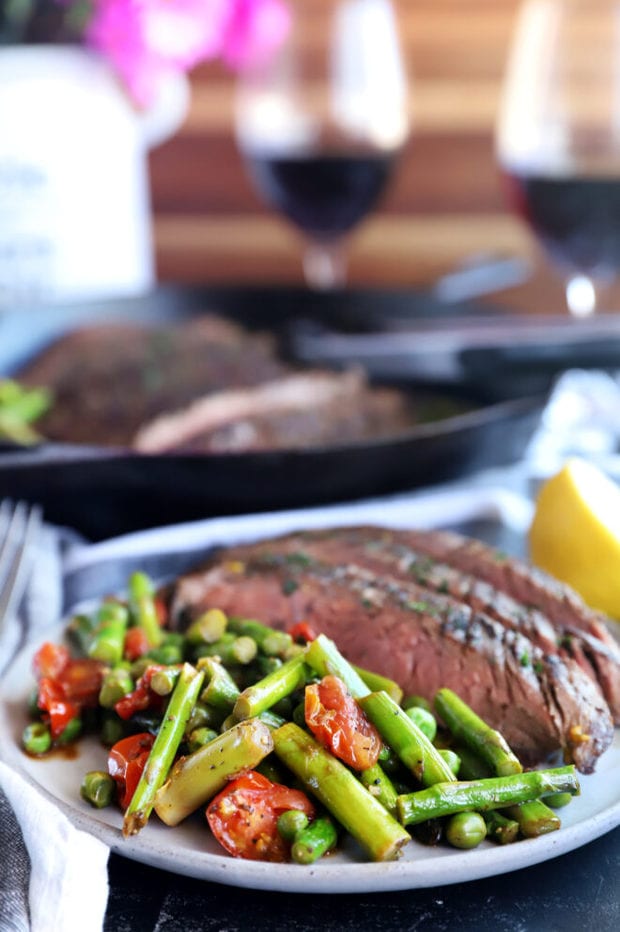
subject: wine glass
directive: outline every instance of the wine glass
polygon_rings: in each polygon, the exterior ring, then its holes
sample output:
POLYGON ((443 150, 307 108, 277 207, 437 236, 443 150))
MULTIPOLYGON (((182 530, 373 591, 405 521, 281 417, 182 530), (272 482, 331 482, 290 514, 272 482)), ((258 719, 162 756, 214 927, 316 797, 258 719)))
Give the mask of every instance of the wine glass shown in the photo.
POLYGON ((507 70, 496 132, 496 149, 511 205, 529 225, 547 255, 563 276, 567 307, 571 314, 582 318, 599 309, 599 296, 616 278, 620 264, 620 4, 611 0, 527 0, 520 9, 507 70))
POLYGON ((395 13, 389 0, 295 0, 290 5, 292 21, 287 37, 269 59, 244 72, 239 79, 236 107, 236 138, 254 185, 266 202, 285 216, 305 237, 303 265, 306 281, 312 288, 329 289, 346 284, 346 240, 349 233, 373 208, 386 185, 408 134, 408 86, 399 46, 395 13))

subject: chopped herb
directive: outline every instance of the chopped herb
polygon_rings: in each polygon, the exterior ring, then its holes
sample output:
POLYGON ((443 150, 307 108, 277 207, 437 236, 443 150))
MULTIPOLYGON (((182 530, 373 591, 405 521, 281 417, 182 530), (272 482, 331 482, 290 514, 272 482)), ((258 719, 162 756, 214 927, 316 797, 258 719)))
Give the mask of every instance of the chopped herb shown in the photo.
POLYGON ((287 564, 292 566, 307 567, 312 564, 312 558, 308 554, 301 552, 294 552, 286 555, 285 559, 287 564))
POLYGON ((433 615, 437 615, 437 608, 431 603, 424 601, 408 601, 405 606, 413 611, 422 612, 433 615))
POLYGON ((449 586, 448 581, 445 579, 439 583, 438 590, 439 594, 448 594, 449 592, 449 586))
POLYGON ((542 674, 544 670, 544 666, 542 662, 538 661, 533 664, 533 666, 534 672, 538 675, 542 674))
POLYGON ((281 589, 284 595, 288 596, 294 593, 298 588, 298 583, 294 580, 289 578, 284 580, 282 584, 281 589))
POLYGON ((527 667, 530 663, 530 659, 528 651, 524 651, 521 655, 519 659, 519 661, 522 667, 527 667))

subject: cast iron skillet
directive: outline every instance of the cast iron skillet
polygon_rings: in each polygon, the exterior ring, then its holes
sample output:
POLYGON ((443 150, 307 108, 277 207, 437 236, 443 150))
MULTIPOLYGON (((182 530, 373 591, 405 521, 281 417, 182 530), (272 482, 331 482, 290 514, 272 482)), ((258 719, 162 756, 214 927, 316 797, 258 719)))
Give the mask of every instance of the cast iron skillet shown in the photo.
MULTIPOLYGON (((217 515, 310 506, 390 493, 463 476, 482 468, 507 464, 518 460, 538 422, 545 394, 528 397, 497 395, 492 386, 463 384, 432 388, 472 407, 465 413, 418 426, 392 438, 313 450, 231 454, 143 456, 128 451, 46 443, 28 451, 5 446, 0 449, 0 495, 42 503, 48 521, 70 525, 94 540, 138 529, 217 515)), ((345 300, 293 290, 219 289, 209 291, 161 290, 149 298, 77 307, 23 310, 0 317, 0 374, 10 374, 53 339, 75 325, 117 318, 147 321, 173 321, 208 309, 221 312, 250 327, 269 328, 281 337, 297 314, 349 328, 364 324, 364 307, 407 306, 414 314, 417 307, 429 309, 422 295, 347 293, 345 300)), ((411 383, 404 387, 415 393, 427 387, 411 383)))

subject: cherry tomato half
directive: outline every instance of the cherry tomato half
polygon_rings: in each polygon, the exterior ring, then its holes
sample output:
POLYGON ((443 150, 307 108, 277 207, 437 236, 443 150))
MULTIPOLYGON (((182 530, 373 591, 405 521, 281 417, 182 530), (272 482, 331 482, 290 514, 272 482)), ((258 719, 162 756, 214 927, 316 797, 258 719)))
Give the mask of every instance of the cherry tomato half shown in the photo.
POLYGON ((328 675, 318 683, 306 686, 304 707, 306 723, 317 739, 337 757, 356 770, 364 770, 376 763, 382 746, 380 735, 368 719, 343 682, 337 677, 328 675))
POLYGON ((35 674, 38 680, 44 677, 56 679, 70 661, 70 653, 67 647, 49 642, 45 642, 39 649, 34 656, 33 665, 35 674))
POLYGON ((281 837, 277 829, 277 820, 282 812, 292 809, 303 811, 311 820, 314 816, 316 808, 304 793, 271 781, 256 771, 248 771, 230 782, 211 802, 206 811, 207 821, 216 840, 233 856, 253 860, 260 860, 281 862, 289 859, 290 844, 281 837))
POLYGON ((78 716, 80 712, 80 705, 68 699, 61 684, 56 680, 50 677, 43 677, 39 680, 38 687, 37 704, 44 714, 43 718, 49 722, 52 739, 56 740, 62 733, 70 721, 78 716))
POLYGON ((102 662, 87 658, 81 658, 70 660, 57 676, 57 682, 62 686, 66 698, 83 706, 95 707, 98 703, 98 698, 106 667, 102 662))
POLYGON ((150 751, 155 739, 150 733, 140 733, 123 738, 110 749, 108 757, 108 772, 116 782, 118 802, 122 808, 126 809, 132 798, 146 764, 150 751))
POLYGON ((124 656, 128 661, 133 661, 147 653, 151 647, 146 631, 142 628, 137 626, 128 629, 125 635, 124 644, 124 656))
POLYGON ((121 719, 127 720, 136 712, 145 710, 149 708, 162 708, 163 698, 153 691, 150 685, 152 677, 156 672, 166 668, 160 664, 154 664, 149 666, 138 680, 134 690, 117 701, 114 708, 121 719))
POLYGON ((300 621, 288 628, 288 632, 294 641, 307 643, 316 639, 317 633, 308 622, 300 621))

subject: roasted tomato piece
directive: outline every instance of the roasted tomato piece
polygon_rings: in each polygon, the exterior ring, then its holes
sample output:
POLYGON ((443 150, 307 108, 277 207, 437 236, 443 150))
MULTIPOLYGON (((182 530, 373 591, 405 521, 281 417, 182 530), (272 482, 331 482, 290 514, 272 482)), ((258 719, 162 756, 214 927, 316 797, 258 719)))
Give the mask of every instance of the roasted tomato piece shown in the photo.
POLYGON ((62 670, 56 678, 58 683, 62 686, 66 698, 83 706, 93 707, 97 705, 100 691, 106 667, 101 661, 85 658, 83 659, 72 659, 62 670))
POLYGON ((46 642, 39 649, 36 653, 33 661, 34 671, 37 679, 46 678, 56 679, 70 661, 71 657, 68 648, 62 645, 46 642))
POLYGON ((124 656, 128 661, 133 661, 149 652, 151 646, 146 633, 142 628, 137 626, 128 629, 125 635, 124 644, 124 656))
POLYGON ((114 709, 122 719, 127 720, 136 712, 152 708, 160 708, 163 702, 161 697, 151 689, 150 684, 152 677, 156 672, 166 668, 160 664, 155 664, 148 667, 137 682, 134 690, 122 698, 115 704, 114 709))
POLYGON ((281 813, 292 809, 301 810, 311 819, 316 815, 314 805, 303 792, 273 782, 256 771, 249 771, 232 780, 212 801, 206 811, 207 821, 216 840, 233 856, 253 860, 282 862, 289 860, 290 844, 281 837, 277 829, 277 820, 281 813))
POLYGON ((110 750, 108 757, 108 772, 116 782, 118 803, 123 809, 127 808, 132 798, 143 771, 155 738, 149 733, 139 733, 119 740, 110 750))
POLYGON ((44 713, 44 717, 49 723, 52 739, 56 740, 62 733, 70 721, 78 716, 80 712, 80 705, 68 699, 61 684, 56 680, 49 677, 42 677, 39 682, 38 689, 37 704, 44 713))
POLYGON ((342 680, 329 674, 318 683, 306 686, 304 707, 306 723, 316 738, 338 758, 356 770, 365 770, 376 763, 382 746, 382 742, 379 733, 369 721, 361 708, 350 693, 342 680))
POLYGON ((288 633, 290 634, 294 641, 307 643, 315 640, 317 636, 317 632, 313 629, 309 623, 302 621, 294 624, 288 628, 288 633))

